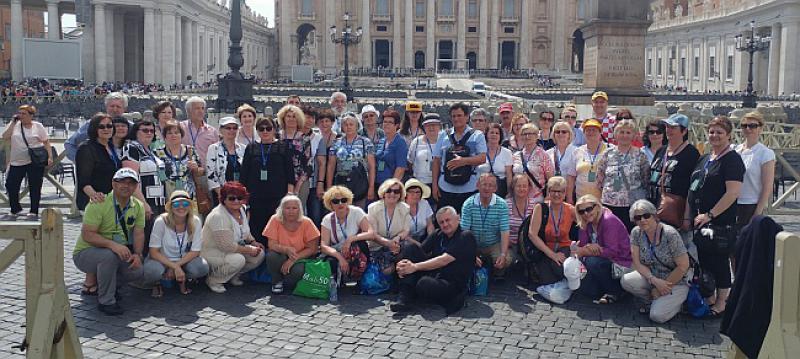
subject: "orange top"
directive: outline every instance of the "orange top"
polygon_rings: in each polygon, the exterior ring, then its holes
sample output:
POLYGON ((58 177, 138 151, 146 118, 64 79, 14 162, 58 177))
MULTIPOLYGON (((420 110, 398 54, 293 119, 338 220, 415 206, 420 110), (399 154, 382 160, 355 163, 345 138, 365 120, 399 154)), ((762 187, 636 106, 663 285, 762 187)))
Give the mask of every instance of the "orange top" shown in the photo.
POLYGON ((549 211, 549 216, 545 230, 545 235, 544 242, 549 248, 553 249, 558 240, 558 248, 565 247, 569 247, 571 243, 569 236, 570 229, 575 221, 575 216, 574 207, 568 203, 563 203, 563 207, 560 206, 553 208, 548 201, 549 211), (558 234, 556 234, 556 225, 558 222, 558 234))
POLYGON ((309 217, 303 217, 301 224, 296 231, 288 231, 280 220, 276 216, 272 216, 265 228, 262 234, 271 241, 276 241, 281 245, 294 247, 298 252, 307 247, 308 243, 320 237, 320 233, 309 217))

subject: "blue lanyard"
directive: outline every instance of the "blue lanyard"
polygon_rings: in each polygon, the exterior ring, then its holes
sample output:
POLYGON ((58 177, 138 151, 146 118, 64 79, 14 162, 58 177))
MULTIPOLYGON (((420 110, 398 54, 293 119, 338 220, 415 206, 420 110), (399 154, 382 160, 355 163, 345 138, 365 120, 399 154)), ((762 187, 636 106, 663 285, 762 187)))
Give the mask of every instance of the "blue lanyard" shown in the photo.
POLYGON ((525 208, 524 212, 520 213, 517 206, 514 198, 512 198, 512 207, 513 205, 515 211, 520 219, 524 220, 527 214, 530 202, 529 200, 526 200, 525 204, 525 208))
MULTIPOLYGON (((341 232, 342 233, 342 237, 345 241, 347 238, 346 229, 347 219, 349 216, 349 211, 345 218, 344 223, 340 223, 338 222, 338 218, 335 213, 332 214, 335 222, 336 222, 336 225, 341 232)), ((338 229, 334 229, 335 232, 338 229)), ((337 241, 338 244, 341 241, 337 241)))
MULTIPOLYGON (((642 231, 644 237, 648 245, 649 253, 652 258, 656 260, 658 260, 658 259, 655 252, 655 248, 653 244, 649 241, 649 237, 645 231, 642 231)), ((663 231, 663 227, 661 227, 659 232, 657 232, 655 240, 658 241, 660 237, 659 234, 663 231)))
MULTIPOLYGON (((112 198, 113 204, 115 208, 116 214, 115 222, 117 226, 125 232, 127 232, 127 227, 125 224, 125 217, 129 208, 130 210, 131 199, 129 199, 127 204, 126 204, 125 208, 121 209, 119 207, 115 197, 114 197, 112 193, 112 198)), ((126 237, 127 239, 127 234, 126 237)))
MULTIPOLYGON (((174 230, 176 237, 176 241, 179 251, 179 255, 183 257, 184 243, 187 235, 187 231, 185 230, 179 234, 176 229, 174 230)), ((188 247, 187 250, 188 252, 188 247)))
POLYGON ((270 154, 270 152, 272 144, 269 144, 269 145, 267 149, 266 156, 264 150, 264 145, 262 144, 260 145, 261 155, 262 169, 265 169, 269 160, 270 154))
POLYGON ((115 168, 121 168, 121 161, 117 153, 116 154, 116 149, 114 145, 113 140, 109 140, 109 145, 108 143, 109 151, 109 156, 114 164, 115 164, 115 168))
POLYGON ((196 135, 194 135, 192 129, 192 124, 190 119, 187 123, 187 127, 189 131, 191 140, 192 140, 192 145, 195 146, 196 146, 196 141, 199 136, 202 129, 198 129, 198 131, 196 135))
POLYGON ((245 138, 248 142, 248 144, 251 144, 255 142, 254 140, 255 136, 253 136, 253 138, 250 137, 245 134, 244 131, 241 131, 240 134, 245 137, 245 138))
POLYGON ((704 177, 708 175, 708 170, 711 165, 717 161, 723 156, 729 152, 730 151, 730 147, 723 152, 719 155, 713 160, 709 159, 704 165, 704 177))
POLYGON ((554 230, 556 237, 555 241, 556 243, 556 248, 557 246, 559 241, 560 231, 560 224, 563 217, 564 204, 562 202, 558 217, 558 220, 556 220, 554 211, 553 211, 551 207, 550 214, 554 226, 554 230))
MULTIPOLYGON (((597 147, 594 154, 594 155, 591 156, 590 164, 593 168, 595 163, 600 149, 603 145, 601 142, 597 147)), ((587 149, 588 151, 588 147, 587 145, 587 149)))
POLYGON ((418 231, 418 220, 419 208, 419 204, 417 204, 417 207, 416 214, 415 214, 411 216, 413 220, 414 228, 414 232, 412 233, 416 234, 418 231))
POLYGON ((493 174, 494 174, 494 165, 496 158, 499 154, 501 150, 498 148, 497 152, 495 154, 494 158, 490 157, 489 152, 487 149, 486 156, 487 160, 489 163, 490 168, 488 169, 490 170, 489 172, 493 174))
POLYGON ((481 222, 481 235, 486 235, 485 231, 485 227, 487 223, 487 218, 490 210, 489 206, 492 204, 490 203, 487 207, 485 213, 482 206, 480 202, 480 198, 478 198, 479 216, 480 214, 481 222))
POLYGON ((179 163, 178 159, 181 158, 181 153, 183 148, 181 145, 181 149, 177 157, 173 157, 173 155, 172 155, 167 147, 163 148, 165 149, 165 153, 170 160, 173 164, 174 168, 174 174, 172 174, 176 177, 182 177, 178 175, 179 169, 178 163, 179 163))
POLYGON ((235 151, 235 149, 233 154, 230 154, 227 148, 223 142, 220 142, 220 144, 223 148, 226 158, 229 162, 232 158, 233 160, 233 169, 235 173, 238 173, 239 171, 238 155, 235 151))
POLYGON ((561 173, 560 164, 562 161, 563 157, 566 153, 566 150, 564 154, 560 153, 560 152, 557 145, 554 149, 554 155, 555 169, 559 175, 561 173))
POLYGON ((393 220, 394 214, 393 212, 392 218, 389 218, 388 214, 388 210, 384 203, 384 214, 386 226, 386 238, 390 237, 390 231, 393 220))

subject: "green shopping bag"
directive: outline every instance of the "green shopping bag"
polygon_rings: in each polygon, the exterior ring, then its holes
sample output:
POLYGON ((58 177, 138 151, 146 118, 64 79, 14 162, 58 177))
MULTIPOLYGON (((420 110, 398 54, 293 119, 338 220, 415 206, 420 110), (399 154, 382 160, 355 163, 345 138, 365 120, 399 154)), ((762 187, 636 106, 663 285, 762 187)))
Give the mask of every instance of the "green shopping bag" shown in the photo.
POLYGON ((324 299, 329 299, 330 279, 332 274, 330 266, 328 262, 324 260, 314 259, 316 260, 304 259, 302 261, 305 266, 305 271, 302 278, 297 284, 293 292, 294 295, 311 298, 324 299))

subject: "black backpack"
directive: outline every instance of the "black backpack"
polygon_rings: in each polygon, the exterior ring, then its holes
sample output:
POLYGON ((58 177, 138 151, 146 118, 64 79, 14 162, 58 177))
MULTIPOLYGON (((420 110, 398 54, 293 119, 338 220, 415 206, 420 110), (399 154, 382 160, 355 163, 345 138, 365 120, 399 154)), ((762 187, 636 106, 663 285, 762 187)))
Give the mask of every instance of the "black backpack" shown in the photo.
MULTIPOLYGON (((518 250, 523 263, 529 264, 539 260, 544 254, 537 248, 533 244, 533 243, 529 237, 529 231, 532 214, 526 217, 520 226, 518 234, 518 250)), ((545 229, 549 216, 549 206, 543 203, 541 204, 542 212, 542 222, 539 229, 539 238, 545 238, 545 229)))
POLYGON ((448 135, 450 139, 451 145, 447 150, 445 154, 444 179, 449 183, 455 185, 462 185, 468 183, 473 173, 473 169, 472 166, 464 166, 451 170, 447 169, 446 164, 457 156, 460 157, 470 157, 470 150, 466 144, 473 133, 473 130, 468 130, 459 142, 455 140, 455 133, 448 135))

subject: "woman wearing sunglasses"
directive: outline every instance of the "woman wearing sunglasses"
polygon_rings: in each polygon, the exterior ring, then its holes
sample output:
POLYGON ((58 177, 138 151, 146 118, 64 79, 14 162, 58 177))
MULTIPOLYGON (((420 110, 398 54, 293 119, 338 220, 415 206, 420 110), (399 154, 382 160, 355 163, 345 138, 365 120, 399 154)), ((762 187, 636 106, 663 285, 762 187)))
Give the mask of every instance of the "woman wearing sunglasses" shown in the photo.
POLYGON ((219 142, 210 145, 206 159, 206 170, 208 181, 208 187, 214 194, 213 199, 214 203, 218 205, 219 194, 221 185, 229 181, 240 181, 242 162, 246 144, 237 142, 237 136, 239 129, 238 121, 232 117, 223 117, 219 122, 221 138, 219 142))
POLYGON ((630 207, 630 218, 637 225, 631 233, 631 249, 632 267, 635 271, 625 274, 621 280, 622 288, 645 302, 638 311, 642 314, 648 314, 651 320, 658 323, 663 323, 669 321, 680 311, 689 291, 689 287, 686 277, 690 264, 687 250, 679 233, 674 227, 660 222, 656 214, 656 207, 647 200, 638 200, 630 207))
POLYGON ((305 265, 299 260, 316 256, 319 250, 319 231, 311 219, 303 214, 302 200, 296 195, 291 194, 283 197, 275 214, 271 217, 262 234, 267 238, 269 252, 266 257, 267 266, 272 280, 272 293, 277 294, 283 293, 284 288, 293 289, 305 272, 305 265))
POLYGON ((618 273, 631 266, 631 258, 630 243, 627 230, 621 220, 614 215, 610 210, 602 206, 598 198, 590 194, 580 197, 577 201, 575 207, 577 220, 579 228, 579 241, 573 254, 577 254, 587 270, 587 274, 580 282, 579 292, 587 296, 597 304, 613 304, 618 300, 622 292, 618 273))
POLYGON ((165 163, 165 170, 162 180, 164 184, 166 196, 169 196, 174 190, 185 190, 194 200, 196 187, 194 180, 194 175, 202 175, 205 169, 199 166, 200 158, 194 147, 190 145, 182 144, 181 141, 185 133, 183 128, 175 121, 168 121, 166 125, 162 128, 162 134, 165 139, 165 146, 155 150, 154 154, 165 163))
POLYGON ((340 277, 349 282, 358 281, 365 270, 369 257, 368 241, 372 240, 374 233, 365 212, 359 207, 352 205, 353 195, 349 189, 343 186, 332 186, 325 193, 323 197, 323 203, 326 209, 330 211, 322 220, 320 248, 321 252, 330 263, 336 279, 340 277))
POLYGON ((209 271, 208 263, 199 255, 202 248, 201 234, 202 226, 200 219, 194 213, 188 193, 184 191, 174 191, 166 205, 166 212, 157 217, 153 226, 149 248, 149 255, 144 264, 144 283, 148 286, 153 285, 151 296, 155 298, 163 297, 163 289, 160 283, 160 279, 174 280, 178 283, 182 294, 188 294, 192 291, 186 286, 186 281, 190 279, 197 279, 207 275, 209 271))
POLYGON ((216 293, 224 293, 226 289, 223 283, 228 283, 235 286, 240 286, 244 283, 238 276, 259 266, 264 259, 264 245, 256 241, 251 233, 244 207, 249 195, 247 190, 240 182, 232 181, 224 184, 220 191, 220 205, 216 206, 207 216, 202 231, 202 257, 206 259, 210 267, 206 282, 210 290, 216 293))
POLYGON ((645 134, 641 137, 644 145, 641 149, 643 153, 647 156, 648 162, 652 163, 655 155, 659 150, 659 149, 668 144, 668 139, 665 133, 666 131, 666 126, 663 121, 657 120, 652 120, 647 123, 645 134))
POLYGON ((268 221, 275 213, 282 198, 287 194, 295 192, 295 179, 291 152, 285 142, 276 140, 276 126, 271 118, 261 118, 257 121, 256 128, 260 141, 248 145, 244 152, 239 181, 247 188, 251 195, 249 205, 249 227, 254 238, 263 245, 267 245, 266 239, 262 233, 268 221))
POLYGON ((764 125, 763 116, 758 112, 750 112, 744 116, 740 124, 745 142, 736 146, 736 152, 740 154, 745 165, 745 172, 743 185, 738 201, 737 224, 742 227, 748 224, 754 215, 761 215, 769 204, 770 197, 772 193, 775 170, 776 158, 774 152, 759 141, 764 125))
POLYGON ((411 227, 411 218, 409 208, 404 202, 405 196, 405 188, 402 182, 394 177, 383 182, 378 190, 379 200, 369 205, 367 215, 369 221, 376 234, 374 239, 368 245, 371 252, 370 256, 372 260, 378 263, 385 274, 393 273, 397 258, 400 252, 401 246, 407 244, 411 227))
POLYGON ((155 138, 155 126, 153 122, 147 121, 139 121, 133 125, 129 134, 129 140, 123 148, 121 158, 123 167, 131 168, 139 174, 140 181, 133 195, 144 204, 146 217, 145 232, 145 247, 149 243, 153 226, 157 217, 164 212, 165 204, 165 197, 163 184, 159 176, 160 171, 164 171, 164 162, 154 155, 150 147, 155 138))
POLYGON ((574 132, 573 127, 564 121, 558 121, 553 126, 553 136, 555 143, 554 147, 545 151, 554 165, 555 176, 560 176, 565 178, 567 182, 566 187, 565 202, 574 203, 574 178, 576 177, 575 166, 575 153, 576 147, 572 144, 574 132))

